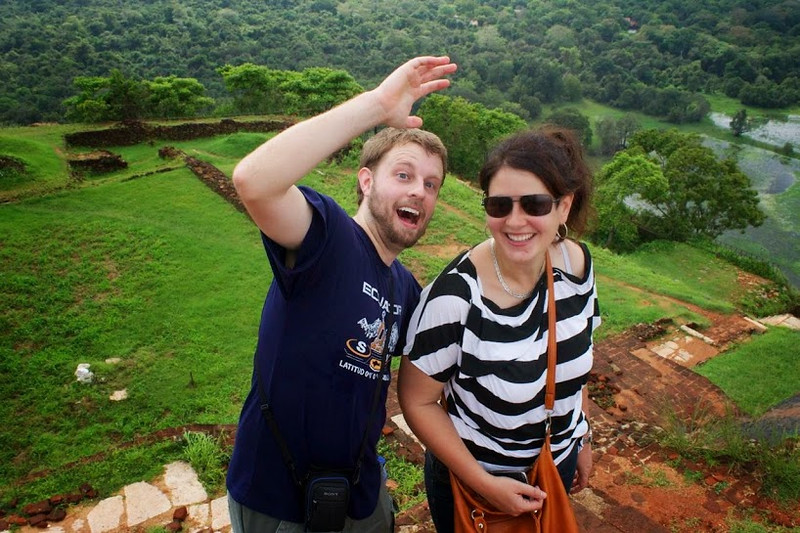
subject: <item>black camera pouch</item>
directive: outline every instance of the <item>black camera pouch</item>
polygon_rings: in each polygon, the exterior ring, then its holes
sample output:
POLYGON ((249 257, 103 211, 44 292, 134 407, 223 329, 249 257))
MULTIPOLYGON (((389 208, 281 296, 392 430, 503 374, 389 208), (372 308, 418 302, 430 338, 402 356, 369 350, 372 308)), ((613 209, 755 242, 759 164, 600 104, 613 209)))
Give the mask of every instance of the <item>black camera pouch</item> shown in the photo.
POLYGON ((306 532, 338 532, 344 529, 350 498, 350 482, 348 477, 342 473, 321 471, 311 473, 307 481, 305 493, 306 525, 306 532))

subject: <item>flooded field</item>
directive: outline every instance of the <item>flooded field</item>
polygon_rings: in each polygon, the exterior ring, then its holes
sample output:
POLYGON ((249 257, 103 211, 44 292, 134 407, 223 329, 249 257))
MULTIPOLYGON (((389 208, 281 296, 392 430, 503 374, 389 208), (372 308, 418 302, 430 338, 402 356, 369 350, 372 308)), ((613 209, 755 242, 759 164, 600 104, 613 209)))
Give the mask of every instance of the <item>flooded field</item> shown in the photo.
POLYGON ((771 151, 747 145, 736 145, 715 139, 705 138, 704 144, 713 149, 718 158, 735 155, 739 168, 750 177, 753 186, 760 194, 780 194, 789 189, 800 177, 800 160, 779 155, 771 151))
MULTIPOLYGON (((737 231, 726 232, 718 239, 723 243, 769 261, 777 266, 794 286, 800 288, 800 182, 800 160, 779 155, 771 151, 747 145, 733 145, 727 142, 714 139, 706 138, 703 143, 714 150, 718 157, 735 157, 739 167, 750 179, 753 187, 759 194, 761 207, 768 217, 765 223, 759 228, 748 228, 743 234, 737 231)), ((800 129, 800 121, 796 126, 800 129)))
MULTIPOLYGON (((788 115, 786 121, 769 120, 750 131, 744 133, 743 136, 778 147, 782 147, 787 143, 791 143, 795 149, 800 148, 800 115, 788 115)), ((709 116, 716 126, 727 129, 730 128, 731 117, 721 113, 711 113, 709 116)))

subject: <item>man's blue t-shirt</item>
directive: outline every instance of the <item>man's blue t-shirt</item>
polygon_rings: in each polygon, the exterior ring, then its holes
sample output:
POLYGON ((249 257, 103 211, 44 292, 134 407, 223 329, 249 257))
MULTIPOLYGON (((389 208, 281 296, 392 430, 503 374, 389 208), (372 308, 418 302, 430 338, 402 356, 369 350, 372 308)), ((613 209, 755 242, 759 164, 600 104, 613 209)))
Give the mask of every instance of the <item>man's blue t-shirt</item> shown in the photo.
MULTIPOLYGON (((255 357, 265 391, 278 425, 302 480, 310 465, 328 468, 352 468, 356 462, 368 423, 369 434, 359 482, 352 487, 349 517, 363 520, 374 512, 382 478, 375 448, 385 421, 385 402, 390 374, 380 372, 384 339, 389 338, 389 354, 401 354, 408 321, 419 296, 420 285, 398 261, 386 267, 365 231, 332 199, 307 188, 300 188, 314 211, 312 224, 298 252, 294 268, 286 269, 284 249, 261 234, 274 275, 263 309, 255 357), (370 418, 377 379, 382 379, 381 400, 374 415, 370 418), (393 280, 393 292, 390 296, 390 276, 393 280), (391 323, 389 336, 383 329, 391 323)), ((227 479, 228 492, 238 503, 257 511, 282 520, 303 522, 302 497, 289 472, 278 445, 260 410, 261 402, 254 373, 252 385, 241 413, 227 479)))

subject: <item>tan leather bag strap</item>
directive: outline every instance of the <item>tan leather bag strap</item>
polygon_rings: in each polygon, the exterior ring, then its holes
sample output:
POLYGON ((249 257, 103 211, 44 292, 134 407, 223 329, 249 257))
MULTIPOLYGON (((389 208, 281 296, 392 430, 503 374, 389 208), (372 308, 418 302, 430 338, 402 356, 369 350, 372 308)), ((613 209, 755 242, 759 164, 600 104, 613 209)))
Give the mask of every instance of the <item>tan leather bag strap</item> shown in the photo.
POLYGON ((545 396, 545 408, 548 413, 548 420, 547 429, 549 434, 549 421, 550 413, 553 409, 555 401, 555 380, 557 357, 556 324, 556 309, 554 287, 554 279, 551 261, 549 251, 547 251, 545 258, 545 268, 547 275, 547 286, 548 300, 547 304, 548 322, 547 369, 545 396))

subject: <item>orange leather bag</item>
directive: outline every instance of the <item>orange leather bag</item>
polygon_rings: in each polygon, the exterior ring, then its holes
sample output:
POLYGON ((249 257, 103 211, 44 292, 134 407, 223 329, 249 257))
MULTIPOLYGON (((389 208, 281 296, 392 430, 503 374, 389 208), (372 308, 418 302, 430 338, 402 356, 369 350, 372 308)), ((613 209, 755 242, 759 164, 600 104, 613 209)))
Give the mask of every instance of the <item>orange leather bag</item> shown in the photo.
MULTIPOLYGON (((465 485, 451 471, 450 476, 454 499, 455 533, 579 533, 579 529, 567 494, 552 456, 550 445, 550 421, 548 415, 544 445, 531 470, 528 474, 528 481, 547 493, 541 511, 514 516, 496 510, 488 502, 465 485)), ((552 412, 555 400, 555 375, 557 352, 555 333, 556 318, 553 276, 549 253, 545 255, 549 297, 548 302, 548 363, 545 396, 545 407, 548 413, 552 412)))

